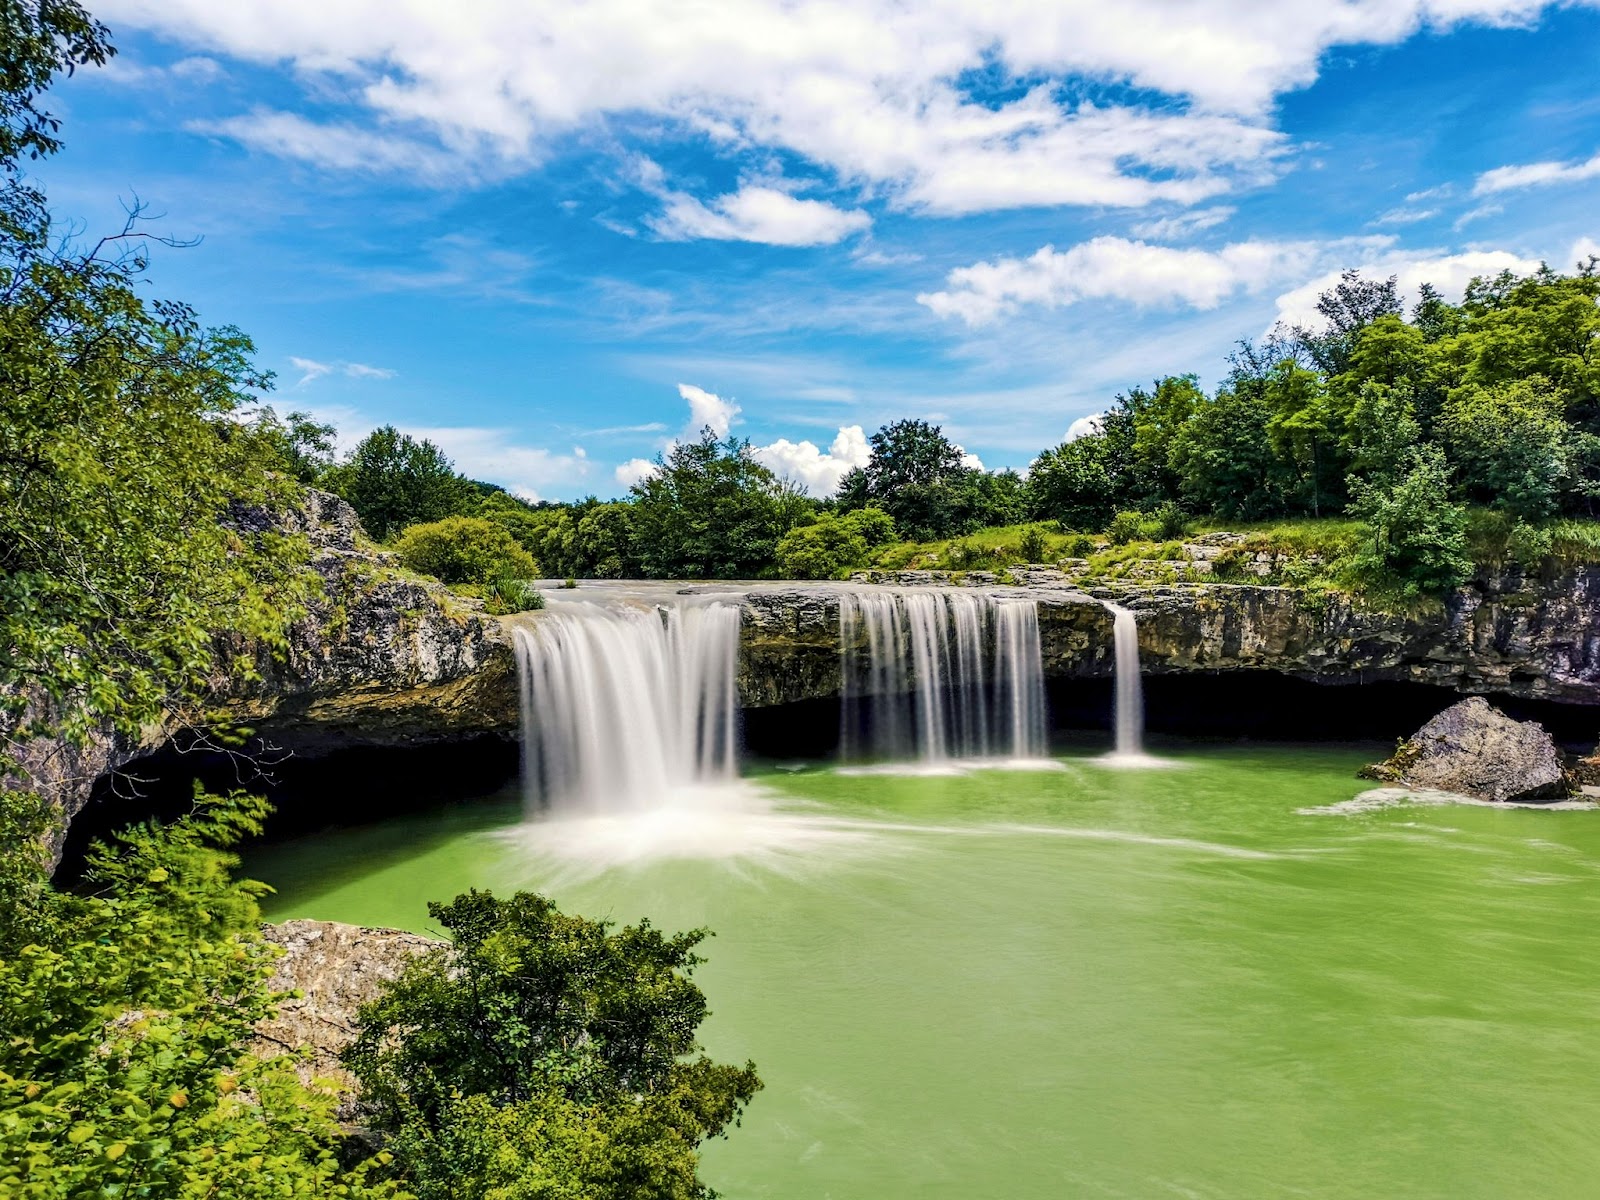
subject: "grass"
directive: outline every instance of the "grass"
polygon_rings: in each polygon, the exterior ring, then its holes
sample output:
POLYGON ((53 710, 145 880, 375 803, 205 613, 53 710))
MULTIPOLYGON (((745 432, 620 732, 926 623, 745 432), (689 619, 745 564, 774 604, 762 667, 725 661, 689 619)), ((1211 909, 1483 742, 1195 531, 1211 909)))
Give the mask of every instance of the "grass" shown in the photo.
MULTIPOLYGON (((1058 531, 1051 522, 1017 524, 980 530, 962 537, 922 542, 897 542, 879 548, 872 560, 872 567, 885 570, 927 569, 964 570, 984 569, 995 570, 1028 562, 1020 550, 1029 528, 1039 528, 1043 534, 1044 554, 1031 561, 1053 563, 1065 558, 1080 557, 1085 535, 1058 531)), ((1087 540, 1104 545, 1105 538, 1087 540)))

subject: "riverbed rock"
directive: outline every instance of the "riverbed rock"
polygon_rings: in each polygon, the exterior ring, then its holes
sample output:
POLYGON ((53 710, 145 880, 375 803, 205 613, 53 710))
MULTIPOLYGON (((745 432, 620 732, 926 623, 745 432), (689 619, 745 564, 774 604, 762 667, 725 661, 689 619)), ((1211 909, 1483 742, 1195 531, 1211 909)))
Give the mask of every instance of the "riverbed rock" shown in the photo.
POLYGON ((296 1067, 302 1080, 331 1079, 346 1089, 340 1103, 340 1120, 353 1120, 360 1114, 355 1079, 340 1065, 339 1054, 356 1036, 355 1016, 361 1006, 377 998, 384 984, 396 978, 415 957, 448 944, 403 931, 312 920, 293 920, 263 927, 266 939, 284 948, 268 987, 274 991, 299 991, 302 997, 283 1001, 276 1015, 258 1026, 253 1052, 266 1059, 305 1047, 311 1052, 296 1067))
POLYGON ((1448 707, 1425 724, 1386 761, 1363 772, 1368 777, 1413 788, 1448 792, 1488 801, 1506 803, 1539 803, 1565 799, 1573 790, 1554 739, 1535 721, 1516 721, 1478 696, 1448 707))

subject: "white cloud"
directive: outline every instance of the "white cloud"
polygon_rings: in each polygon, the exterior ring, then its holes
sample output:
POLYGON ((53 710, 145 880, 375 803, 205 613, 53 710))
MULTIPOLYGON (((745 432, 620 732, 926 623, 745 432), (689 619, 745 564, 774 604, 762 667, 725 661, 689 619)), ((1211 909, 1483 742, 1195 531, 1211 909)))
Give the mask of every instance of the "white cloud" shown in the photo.
POLYGON ((865 467, 869 458, 867 438, 861 425, 841 426, 828 452, 824 453, 812 441, 804 440, 796 443, 782 437, 767 446, 752 447, 753 456, 779 476, 799 483, 812 495, 820 498, 833 495, 844 475, 853 467, 865 467))
POLYGON ((1237 210, 1232 206, 1218 205, 1138 223, 1131 228, 1137 238, 1155 240, 1172 240, 1187 237, 1195 233, 1221 225, 1231 218, 1237 210))
POLYGON ((400 425, 401 432, 432 441, 454 461, 458 471, 470 477, 498 484, 529 500, 538 500, 549 488, 570 486, 588 475, 589 467, 586 454, 579 447, 566 454, 518 443, 516 431, 498 428, 474 427, 421 427, 400 425))
POLYGON ((1047 245, 1028 258, 1004 258, 951 270, 944 291, 920 294, 916 299, 942 317, 959 317, 972 327, 987 324, 1026 305, 1056 308, 1091 299, 1119 300, 1142 306, 1181 306, 1210 310, 1237 293, 1258 291, 1276 281, 1300 275, 1334 253, 1350 256, 1391 243, 1385 238, 1345 239, 1329 243, 1251 241, 1235 243, 1214 251, 1163 246, 1116 237, 1100 237, 1061 251, 1047 245))
POLYGON ((1600 177, 1600 152, 1585 161, 1568 163, 1553 161, 1546 161, 1499 167, 1479 175, 1474 185, 1473 194, 1481 196, 1517 189, 1583 181, 1600 177))
POLYGON ((871 226, 870 216, 859 210, 845 210, 823 201, 798 198, 775 188, 747 185, 736 192, 712 199, 707 205, 684 193, 669 193, 664 211, 646 223, 664 240, 729 240, 798 247, 834 244, 871 226))
POLYGON ((1403 207, 1398 207, 1386 211, 1373 220, 1374 225, 1400 225, 1416 223, 1430 219, 1438 215, 1439 210, 1435 208, 1416 209, 1403 207))
POLYGON ((982 461, 978 455, 967 451, 958 444, 955 448, 960 455, 961 465, 966 468, 981 471, 986 469, 982 461))
POLYGON ((289 356, 289 363, 303 374, 294 386, 302 387, 317 379, 337 373, 350 378, 387 380, 395 377, 396 373, 393 369, 377 367, 357 362, 323 362, 297 356, 289 356))
POLYGON ((1071 442, 1083 437, 1099 434, 1103 430, 1105 412, 1097 412, 1079 418, 1073 421, 1065 434, 1064 441, 1071 442))
POLYGON ((1585 262, 1592 257, 1600 257, 1600 242, 1591 237, 1582 237, 1575 242, 1568 253, 1568 266, 1585 262))
MULTIPOLYGON (((1271 171, 1286 142, 1272 125, 1277 97, 1313 82, 1330 47, 1397 43, 1420 31, 1468 23, 1527 23, 1551 5, 1547 0, 1280 0, 1272 4, 1201 0, 1179 6, 1164 0, 1027 0, 981 5, 965 0, 858 0, 760 0, 688 6, 653 0, 465 0, 451 5, 368 0, 101 0, 95 11, 119 28, 152 32, 182 45, 290 71, 335 110, 326 127, 283 113, 257 112, 209 127, 252 145, 335 169, 398 171, 445 179, 454 172, 532 165, 572 132, 623 127, 616 117, 646 117, 628 126, 647 138, 692 132, 726 154, 774 150, 808 161, 843 183, 911 209, 950 214, 1024 205, 1196 203, 1271 171), (961 82, 968 72, 996 70, 1031 89, 992 106, 970 96, 961 82), (1127 84, 1152 100, 1094 104, 1063 83, 1082 80, 1127 84)), ((704 210, 739 229, 759 218, 715 207, 704 210)))
POLYGON ((719 439, 727 436, 741 409, 736 403, 694 385, 679 383, 678 389, 680 395, 690 406, 690 420, 686 433, 692 437, 698 437, 700 430, 708 425, 719 439))
POLYGON ((658 469, 658 464, 653 460, 642 458, 633 458, 615 468, 614 475, 615 481, 625 489, 642 482, 658 469))
POLYGON ((1504 210, 1502 205, 1490 203, 1478 206, 1460 215, 1452 224, 1452 230, 1458 232, 1473 221, 1502 213, 1504 210))
MULTIPOLYGON (((1360 264, 1364 274, 1377 278, 1396 276, 1399 293, 1407 304, 1415 297, 1421 284, 1430 283, 1448 299, 1458 299, 1469 281, 1474 277, 1494 275, 1504 270, 1525 274, 1538 268, 1539 261, 1498 250, 1448 254, 1436 252, 1398 253, 1372 258, 1360 264)), ((1287 324, 1317 328, 1324 320, 1314 307, 1322 292, 1338 283, 1341 270, 1333 269, 1277 297, 1277 319, 1287 324)))

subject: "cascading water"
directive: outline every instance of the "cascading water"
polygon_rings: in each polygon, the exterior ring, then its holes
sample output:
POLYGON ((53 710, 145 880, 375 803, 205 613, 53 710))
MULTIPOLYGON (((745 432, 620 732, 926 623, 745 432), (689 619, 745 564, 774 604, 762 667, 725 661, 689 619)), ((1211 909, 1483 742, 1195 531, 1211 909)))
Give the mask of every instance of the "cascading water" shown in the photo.
POLYGON ((851 592, 840 596, 843 689, 842 748, 845 758, 916 759, 931 765, 972 758, 1040 759, 1047 751, 1045 700, 1036 602, 1026 598, 997 597, 981 593, 919 589, 851 592))
POLYGON ((1115 662, 1115 758, 1133 762, 1145 759, 1142 745, 1143 717, 1142 686, 1137 624, 1134 613, 1120 606, 1107 602, 1106 607, 1113 615, 1115 662))
POLYGON ((514 633, 521 695, 525 795, 531 810, 541 804, 567 816, 641 812, 661 806, 675 789, 702 782, 730 781, 735 777, 736 717, 735 676, 740 610, 736 603, 720 602, 647 606, 582 602, 556 606, 514 633))

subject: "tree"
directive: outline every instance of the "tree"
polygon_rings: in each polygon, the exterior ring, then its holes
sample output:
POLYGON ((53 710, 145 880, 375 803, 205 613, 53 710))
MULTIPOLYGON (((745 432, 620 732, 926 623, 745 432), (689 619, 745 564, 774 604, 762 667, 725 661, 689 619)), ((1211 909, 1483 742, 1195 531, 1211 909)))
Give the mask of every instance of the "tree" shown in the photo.
POLYGON ((452 461, 429 440, 418 441, 388 425, 373 431, 356 446, 348 461, 326 472, 328 486, 353 506, 367 531, 381 541, 411 524, 435 521, 469 510, 473 505, 473 490, 469 482, 456 472, 452 461))
POLYGON ((240 1200, 376 1200, 397 1195, 394 1185, 369 1183, 370 1163, 351 1171, 339 1166, 333 1094, 308 1088, 298 1081, 291 1056, 263 1062, 247 1051, 257 1023, 277 1006, 266 985, 277 950, 262 940, 256 901, 264 886, 230 878, 235 860, 221 849, 260 829, 265 803, 241 795, 225 799, 200 795, 193 815, 167 828, 138 828, 91 852, 86 894, 50 892, 22 935, 0 942, 0 1006, 7 1036, 0 1040, 0 1193, 21 1198, 97 1196, 236 1197, 240 1200))
POLYGON ((943 435, 941 428, 922 420, 909 419, 885 425, 869 438, 870 454, 866 467, 851 470, 841 482, 837 501, 844 512, 875 505, 888 513, 903 536, 923 540, 962 535, 982 526, 997 500, 1003 505, 1010 499, 982 482, 983 472, 964 465, 962 450, 943 435))
POLYGON ((534 559, 504 527, 484 518, 454 516, 441 521, 408 526, 394 545, 403 564, 412 570, 431 575, 448 584, 471 583, 491 583, 506 579, 528 580, 538 575, 538 567, 534 559))
POLYGON ((1194 375, 1167 377, 1157 381, 1151 391, 1136 387, 1118 398, 1113 410, 1126 418, 1132 434, 1128 467, 1130 485, 1124 489, 1119 501, 1151 509, 1167 500, 1175 500, 1179 494, 1179 482, 1170 465, 1171 449, 1174 440, 1206 398, 1194 375))
POLYGON ((1329 376, 1345 370, 1359 334, 1367 326, 1385 316, 1399 316, 1402 310, 1394 275, 1383 281, 1365 280, 1357 270, 1346 270, 1341 275, 1340 282, 1319 296, 1315 308, 1326 324, 1320 330, 1297 325, 1290 331, 1318 368, 1329 376))
POLYGON ((633 551, 646 576, 665 578, 751 578, 770 567, 778 540, 795 525, 809 504, 798 492, 753 458, 748 442, 730 437, 724 442, 707 426, 697 441, 678 443, 648 477, 633 487, 632 525, 633 551))
POLYGON ((1082 531, 1102 529, 1117 510, 1122 500, 1111 466, 1112 454, 1110 441, 1103 433, 1093 433, 1044 451, 1029 467, 1028 483, 1030 514, 1036 519, 1056 519, 1065 528, 1082 531))
POLYGON ((1411 449, 1398 480, 1391 487, 1356 482, 1350 512, 1368 525, 1368 541, 1352 567, 1358 578, 1381 587, 1392 587, 1409 597, 1440 594, 1455 588, 1471 576, 1471 561, 1467 551, 1467 517, 1464 509, 1449 498, 1449 466, 1438 447, 1427 445, 1411 449))
POLYGON ((1186 507, 1192 512, 1213 514, 1225 520, 1255 521, 1282 514, 1286 508, 1286 490, 1292 482, 1275 453, 1266 428, 1274 413, 1259 381, 1236 377, 1231 385, 1224 385, 1212 399, 1197 408, 1194 416, 1172 441, 1171 461, 1186 507))
POLYGON ((753 1065, 723 1065, 697 1054, 696 1031, 707 1014, 706 999, 690 978, 705 930, 666 936, 645 922, 613 932, 608 924, 563 914, 543 896, 520 892, 507 901, 474 890, 447 904, 430 904, 430 915, 452 934, 453 944, 411 964, 358 1018, 358 1037, 345 1054, 380 1127, 388 1132, 404 1182, 423 1200, 558 1197, 574 1200, 694 1200, 711 1195, 695 1176, 698 1145, 733 1124, 761 1085, 753 1065))
POLYGON ((1285 360, 1265 380, 1264 396, 1270 411, 1264 426, 1270 443, 1280 462, 1292 465, 1297 476, 1296 499, 1315 516, 1320 516, 1325 499, 1342 501, 1343 464, 1340 453, 1341 421, 1321 375, 1285 360))
POLYGON ((1537 521, 1556 514, 1568 473, 1572 433, 1562 415, 1565 408, 1562 393, 1542 377, 1536 376, 1490 387, 1471 385, 1457 390, 1448 401, 1439 421, 1439 436, 1460 471, 1462 490, 1468 499, 1497 508, 1523 521, 1537 521))

